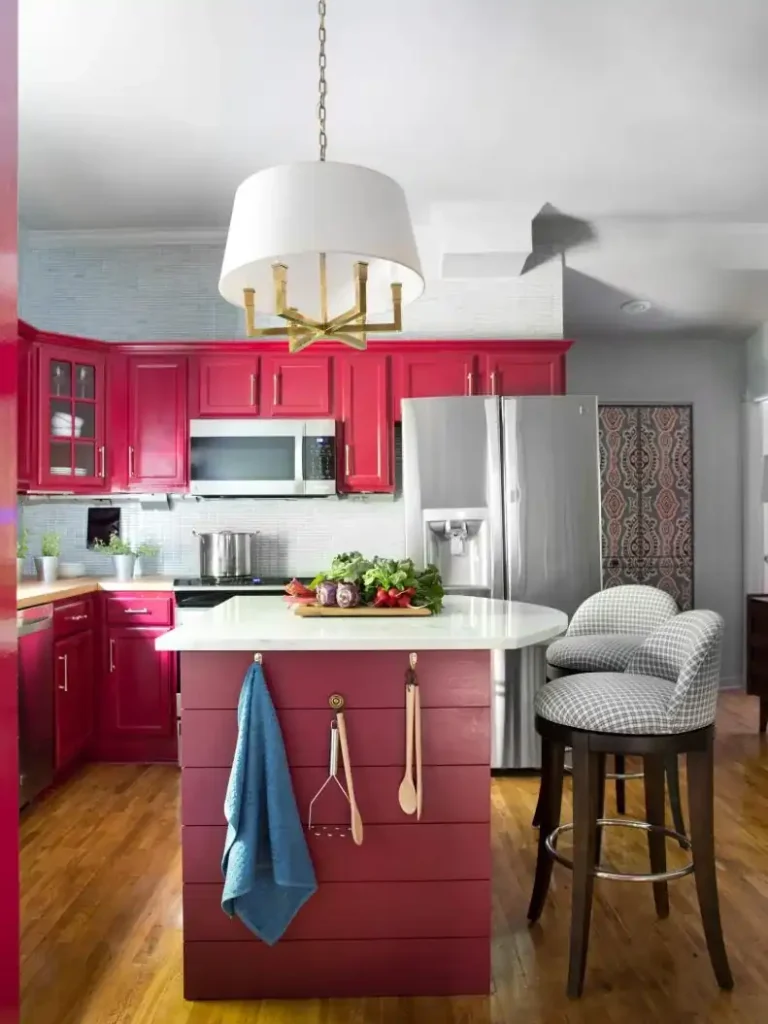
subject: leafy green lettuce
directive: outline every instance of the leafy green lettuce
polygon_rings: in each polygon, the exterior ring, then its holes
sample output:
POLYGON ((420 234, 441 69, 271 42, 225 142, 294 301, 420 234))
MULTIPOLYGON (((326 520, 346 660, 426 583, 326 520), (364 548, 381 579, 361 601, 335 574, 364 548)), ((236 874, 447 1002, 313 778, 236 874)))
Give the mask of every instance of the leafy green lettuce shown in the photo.
POLYGON ((414 588, 413 606, 428 607, 434 614, 442 610, 444 591, 437 566, 429 565, 419 570, 411 559, 398 560, 375 557, 371 560, 364 558, 360 552, 349 552, 335 556, 328 571, 318 574, 310 585, 315 588, 323 581, 356 583, 361 592, 363 603, 372 603, 379 588, 402 590, 414 588))

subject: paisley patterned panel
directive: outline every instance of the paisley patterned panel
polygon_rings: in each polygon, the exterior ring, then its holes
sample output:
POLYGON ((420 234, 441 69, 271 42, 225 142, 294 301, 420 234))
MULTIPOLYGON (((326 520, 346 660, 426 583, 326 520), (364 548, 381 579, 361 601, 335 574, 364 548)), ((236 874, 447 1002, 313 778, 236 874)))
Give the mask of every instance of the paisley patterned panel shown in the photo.
POLYGON ((602 499, 603 586, 636 583, 657 586, 673 595, 683 611, 693 606, 692 500, 692 430, 690 406, 600 406, 600 448, 602 499))
POLYGON ((639 555, 639 497, 637 463, 639 432, 639 421, 636 407, 616 406, 601 406, 599 414, 600 426, 599 446, 602 489, 602 547, 604 559, 609 557, 625 559, 639 555))
POLYGON ((639 476, 641 532, 643 548, 641 557, 682 559, 692 560, 692 537, 691 408, 686 406, 658 406, 639 408, 639 476))
POLYGON ((603 559, 603 587, 627 584, 641 584, 659 587, 673 596, 682 610, 690 610, 693 606, 693 568, 692 561, 668 558, 657 559, 603 559))

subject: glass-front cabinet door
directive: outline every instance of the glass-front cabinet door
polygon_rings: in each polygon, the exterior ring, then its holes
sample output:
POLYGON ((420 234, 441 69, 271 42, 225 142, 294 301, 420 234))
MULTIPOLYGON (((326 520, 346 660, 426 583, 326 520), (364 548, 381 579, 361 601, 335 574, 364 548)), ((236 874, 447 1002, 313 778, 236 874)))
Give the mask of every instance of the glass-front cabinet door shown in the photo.
POLYGON ((104 394, 106 357, 100 353, 46 347, 41 349, 40 372, 40 412, 39 481, 42 488, 65 491, 104 489, 106 485, 105 414, 104 394))

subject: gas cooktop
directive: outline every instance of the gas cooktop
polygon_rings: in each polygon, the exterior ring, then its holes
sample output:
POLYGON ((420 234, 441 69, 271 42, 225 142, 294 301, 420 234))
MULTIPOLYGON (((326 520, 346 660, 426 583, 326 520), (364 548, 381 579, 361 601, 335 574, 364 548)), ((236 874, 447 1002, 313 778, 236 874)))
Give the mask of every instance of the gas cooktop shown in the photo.
MULTIPOLYGON (((258 576, 254 577, 226 577, 222 578, 204 577, 174 579, 173 584, 174 589, 211 588, 266 588, 283 589, 291 580, 283 576, 258 576)), ((312 577, 296 577, 303 582, 309 582, 312 577)))

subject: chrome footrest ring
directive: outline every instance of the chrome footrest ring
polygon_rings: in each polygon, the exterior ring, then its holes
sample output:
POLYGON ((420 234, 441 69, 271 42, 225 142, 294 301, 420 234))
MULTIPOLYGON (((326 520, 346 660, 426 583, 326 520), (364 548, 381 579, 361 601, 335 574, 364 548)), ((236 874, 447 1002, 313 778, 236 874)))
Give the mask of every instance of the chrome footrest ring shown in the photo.
POLYGON ((644 778, 644 772, 624 773, 616 773, 606 772, 605 778, 608 780, 635 780, 644 778))
MULTIPOLYGON (((668 881, 684 877, 694 871, 693 857, 683 867, 660 873, 623 872, 611 871, 596 867, 593 872, 596 878, 613 881, 648 882, 668 881)), ((611 819, 599 818, 595 824, 600 827, 622 827, 639 829, 648 832, 656 832, 675 840, 683 850, 691 851, 691 844, 688 838, 675 830, 635 819, 611 819)), ((562 833, 574 831, 574 822, 569 822, 561 825, 546 837, 545 844, 548 852, 556 861, 569 869, 573 869, 573 860, 560 853, 557 849, 557 840, 562 833)))

